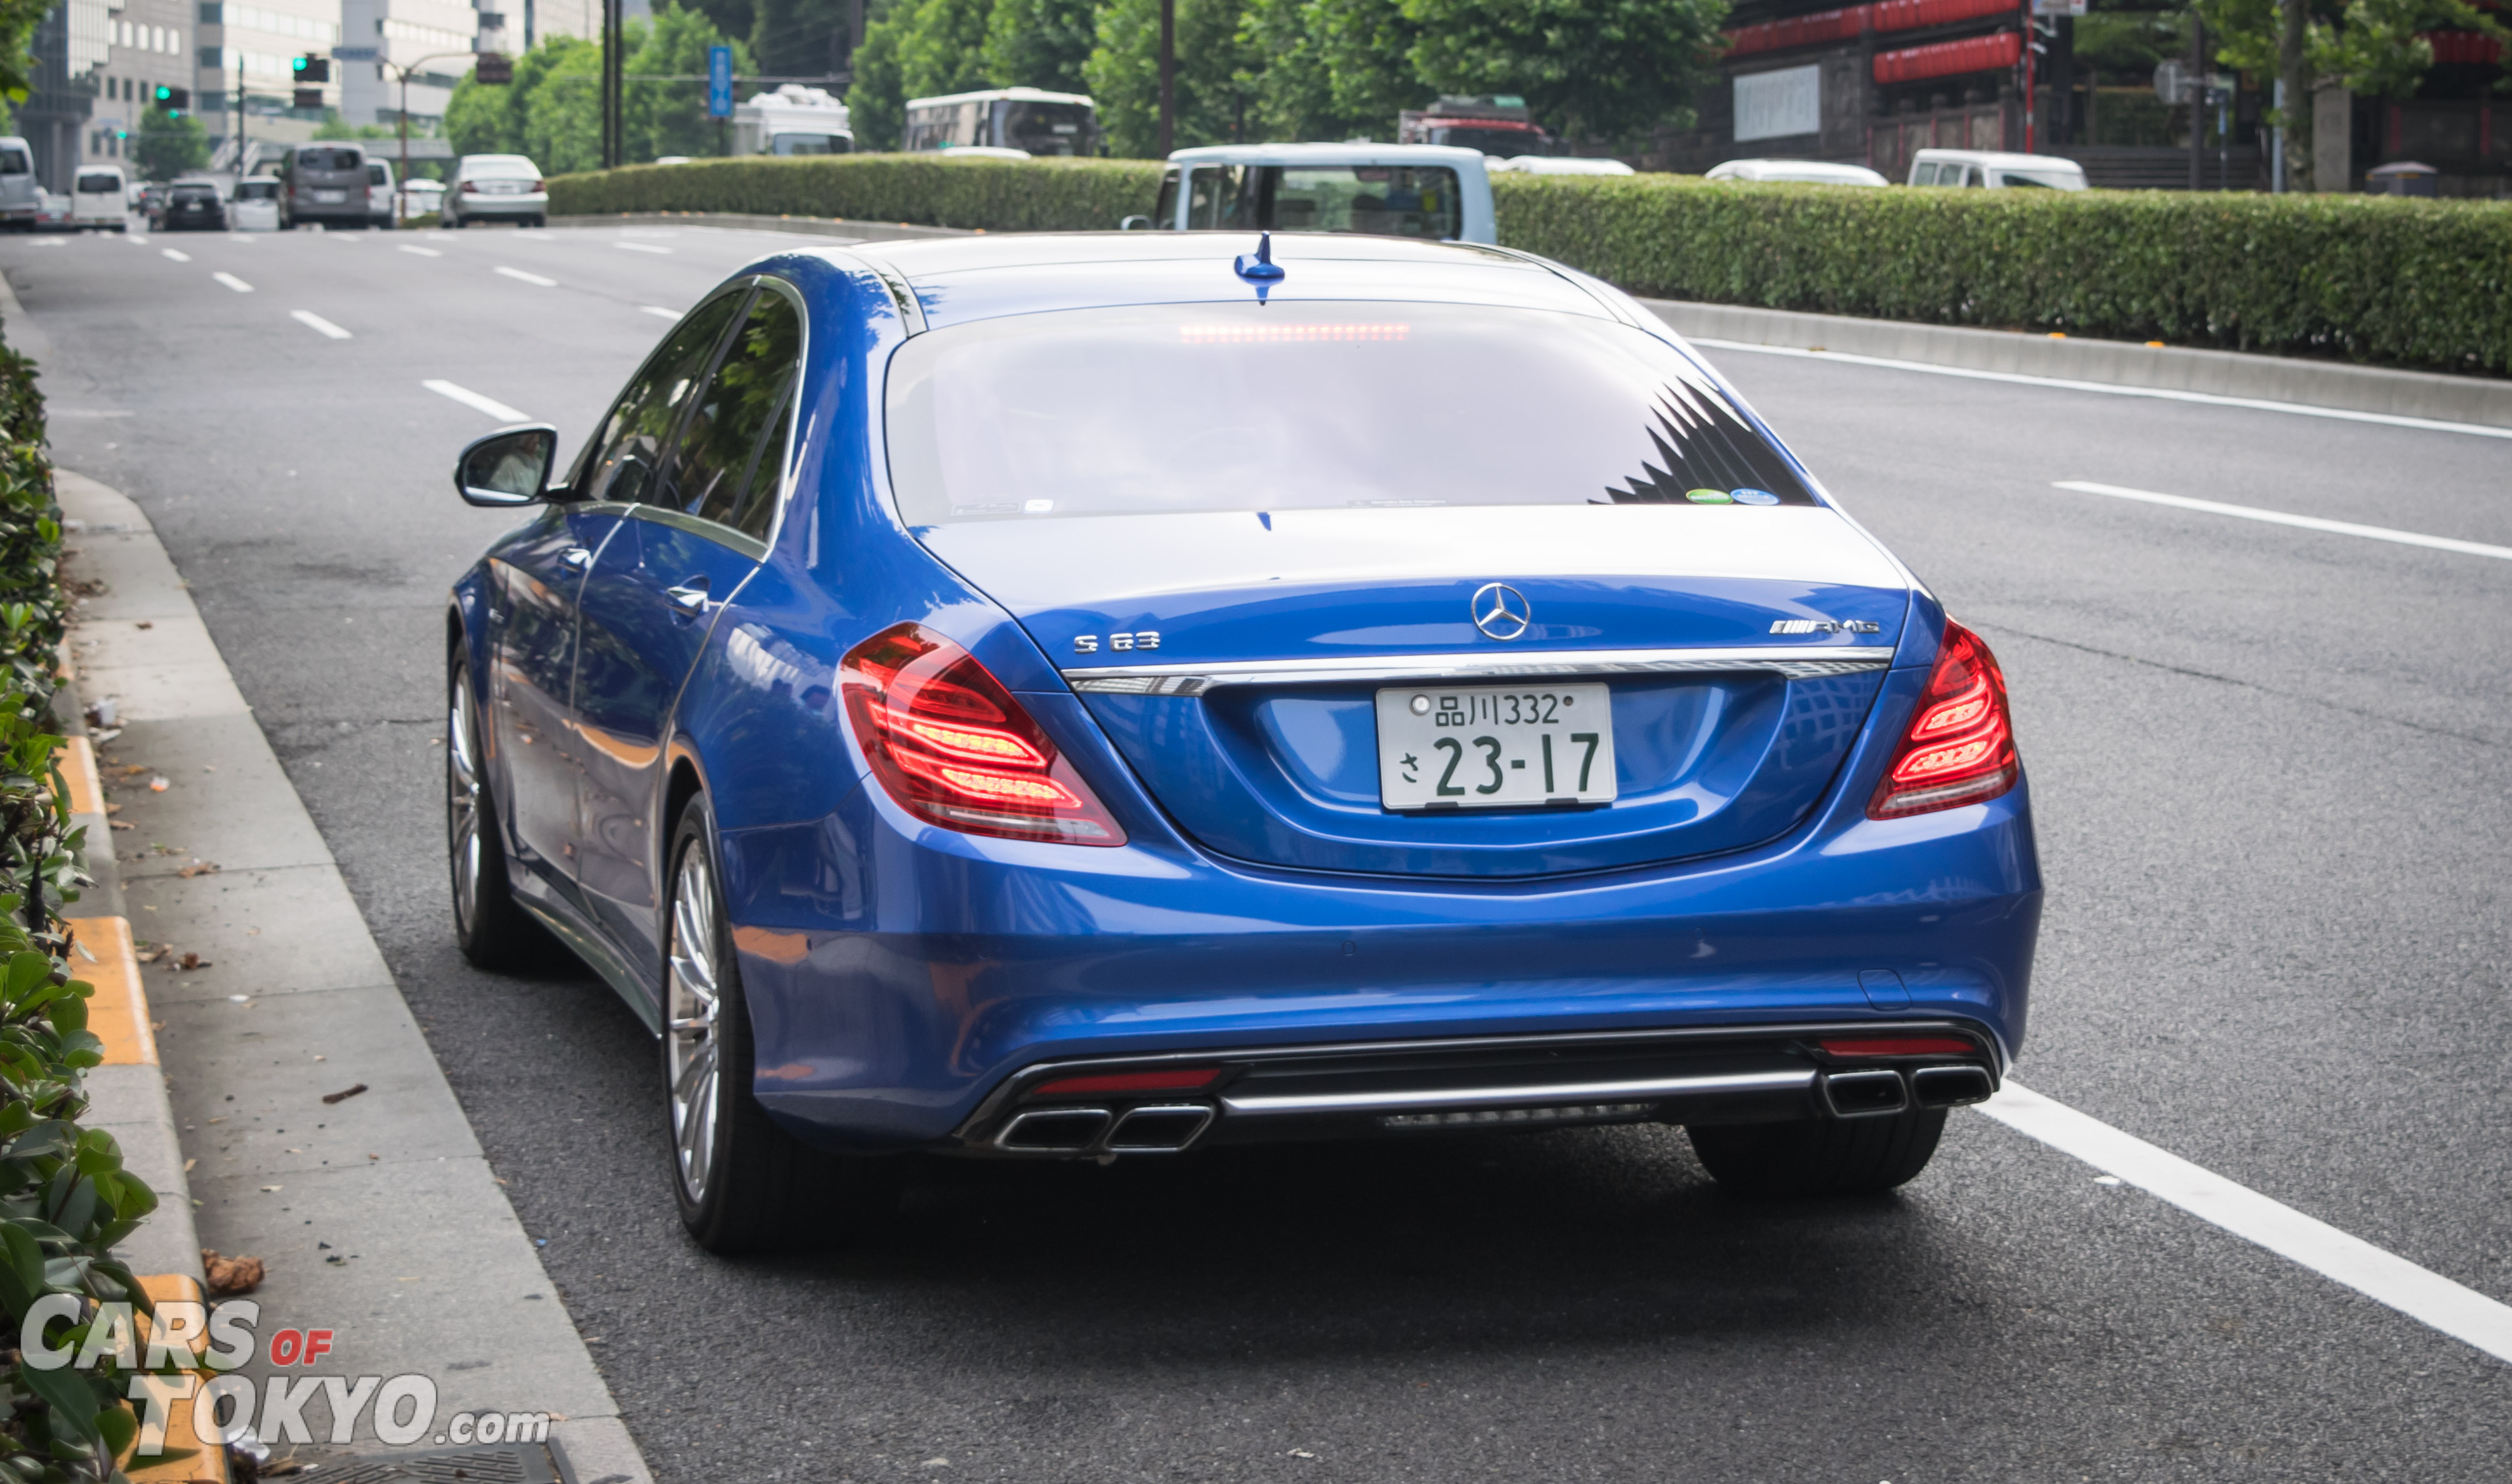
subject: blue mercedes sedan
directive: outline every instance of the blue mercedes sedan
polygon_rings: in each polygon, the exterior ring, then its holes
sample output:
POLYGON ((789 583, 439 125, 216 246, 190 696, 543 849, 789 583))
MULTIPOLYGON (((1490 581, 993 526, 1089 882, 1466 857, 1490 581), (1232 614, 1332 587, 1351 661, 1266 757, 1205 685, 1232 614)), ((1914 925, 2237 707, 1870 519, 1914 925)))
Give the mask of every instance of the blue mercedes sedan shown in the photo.
POLYGON ((656 1033, 679 1210, 697 1242, 726 1253, 847 1230, 894 1198, 903 1152, 1030 1160, 1173 1156, 1217 1146, 1646 1122, 1679 1124, 1715 1180, 1748 1196, 1877 1192, 1920 1172, 1951 1108, 1991 1096, 2021 1043, 2042 893, 2026 793, 1997 661, 1784 447, 1721 376, 1627 295, 1553 262, 1490 247, 1360 237, 1134 234, 996 237, 776 253, 724 283, 666 335, 567 469, 552 427, 507 428, 462 452, 455 481, 466 500, 528 510, 454 588, 448 614, 451 878, 461 949, 480 965, 507 963, 554 936, 603 976, 656 1033))

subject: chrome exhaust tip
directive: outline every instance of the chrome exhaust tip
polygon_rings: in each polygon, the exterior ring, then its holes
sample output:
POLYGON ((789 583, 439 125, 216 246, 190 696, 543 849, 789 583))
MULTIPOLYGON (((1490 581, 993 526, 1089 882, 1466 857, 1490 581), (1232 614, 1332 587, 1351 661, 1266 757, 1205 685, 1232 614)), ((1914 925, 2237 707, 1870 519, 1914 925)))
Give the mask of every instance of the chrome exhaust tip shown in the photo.
POLYGON ((1976 1104, 1987 1100, 1994 1091, 1987 1070, 1975 1066, 1938 1066, 1918 1069, 1910 1074, 1912 1098, 1923 1109, 1942 1109, 1976 1104))
POLYGON ((1213 1120, 1213 1110, 1205 1105, 1140 1106, 1125 1113, 1108 1137, 1105 1147, 1109 1153, 1150 1153, 1184 1152, 1213 1120))
POLYGON ((1008 1152, 1040 1153, 1079 1153, 1088 1149, 1111 1120, 1112 1114, 1104 1108, 1057 1108, 1021 1113, 1009 1120, 994 1140, 996 1147, 1008 1152))
POLYGON ((1850 1118, 1899 1113, 1908 1106, 1909 1096, 1901 1073, 1888 1070, 1832 1072, 1824 1075, 1821 1083, 1826 1108, 1835 1117, 1850 1118))

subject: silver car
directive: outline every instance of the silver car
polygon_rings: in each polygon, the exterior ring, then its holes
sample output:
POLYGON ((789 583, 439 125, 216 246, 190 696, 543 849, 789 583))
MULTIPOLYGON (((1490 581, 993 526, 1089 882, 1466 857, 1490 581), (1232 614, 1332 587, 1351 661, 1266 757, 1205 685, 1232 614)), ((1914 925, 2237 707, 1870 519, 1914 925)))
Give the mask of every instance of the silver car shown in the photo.
POLYGON ((528 157, 517 155, 468 155, 458 160, 451 187, 446 191, 441 215, 442 224, 450 228, 464 228, 476 220, 510 220, 522 225, 545 226, 548 198, 540 171, 528 157))

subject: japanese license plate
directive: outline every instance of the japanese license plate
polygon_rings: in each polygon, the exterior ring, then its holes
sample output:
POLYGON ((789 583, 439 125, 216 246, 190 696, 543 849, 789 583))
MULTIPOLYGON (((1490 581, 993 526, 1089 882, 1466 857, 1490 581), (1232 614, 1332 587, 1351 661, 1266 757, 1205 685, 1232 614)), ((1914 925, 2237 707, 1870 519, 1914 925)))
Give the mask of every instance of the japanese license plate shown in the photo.
POLYGON ((319 204, 341 204, 346 202, 346 192, 342 190, 317 189, 312 192, 315 201, 319 204))
POLYGON ((1426 810, 1605 803, 1617 799, 1609 686, 1598 683, 1464 687, 1420 685, 1380 689, 1376 701, 1383 806, 1393 810, 1426 810))

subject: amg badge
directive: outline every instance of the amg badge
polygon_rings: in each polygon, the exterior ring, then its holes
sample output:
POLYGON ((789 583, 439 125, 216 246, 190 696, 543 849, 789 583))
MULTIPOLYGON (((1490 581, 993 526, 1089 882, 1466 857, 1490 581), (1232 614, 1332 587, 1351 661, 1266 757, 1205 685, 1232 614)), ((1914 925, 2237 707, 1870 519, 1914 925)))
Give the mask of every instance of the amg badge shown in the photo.
POLYGON ((1841 621, 1807 619, 1785 619, 1773 621, 1769 631, 1773 635, 1787 635, 1825 633, 1871 634, 1880 632, 1880 625, 1872 621, 1859 620, 1841 621))

